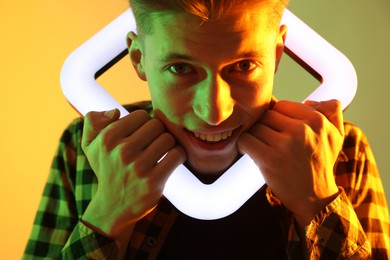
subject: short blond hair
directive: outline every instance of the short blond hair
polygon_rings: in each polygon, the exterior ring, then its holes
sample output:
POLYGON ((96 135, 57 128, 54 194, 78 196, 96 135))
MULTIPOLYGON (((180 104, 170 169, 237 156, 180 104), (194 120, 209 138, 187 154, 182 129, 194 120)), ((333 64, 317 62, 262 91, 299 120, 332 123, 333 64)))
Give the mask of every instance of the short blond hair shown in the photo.
POLYGON ((139 33, 148 34, 152 33, 152 19, 154 15, 165 13, 185 12, 197 16, 204 21, 212 21, 223 17, 233 10, 249 8, 253 8, 255 6, 266 6, 270 12, 268 13, 272 25, 279 25, 283 10, 288 6, 288 0, 129 0, 130 6, 132 8, 137 24, 137 29, 139 33))

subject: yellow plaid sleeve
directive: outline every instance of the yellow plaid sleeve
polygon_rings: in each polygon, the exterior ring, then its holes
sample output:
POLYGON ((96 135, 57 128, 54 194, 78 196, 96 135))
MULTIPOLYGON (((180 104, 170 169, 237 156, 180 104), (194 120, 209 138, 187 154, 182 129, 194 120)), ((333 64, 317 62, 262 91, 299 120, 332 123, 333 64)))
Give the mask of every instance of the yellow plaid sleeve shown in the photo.
POLYGON ((370 147, 366 138, 361 129, 349 123, 345 123, 345 138, 343 149, 335 166, 335 176, 336 182, 340 188, 340 195, 314 218, 306 230, 306 239, 312 259, 371 259, 390 259, 389 235, 390 231, 388 206, 380 176, 370 147))
POLYGON ((369 259, 370 255, 370 244, 360 224, 359 220, 344 191, 342 189, 340 195, 314 218, 306 229, 306 242, 308 246, 310 254, 313 259, 369 259))

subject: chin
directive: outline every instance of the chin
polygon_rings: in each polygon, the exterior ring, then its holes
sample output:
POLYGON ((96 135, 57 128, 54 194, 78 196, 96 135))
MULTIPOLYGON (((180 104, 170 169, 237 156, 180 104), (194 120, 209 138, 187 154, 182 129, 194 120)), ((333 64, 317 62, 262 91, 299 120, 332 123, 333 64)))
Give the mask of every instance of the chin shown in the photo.
POLYGON ((219 176, 223 174, 238 158, 239 157, 238 153, 233 155, 215 156, 206 156, 203 160, 199 158, 195 160, 190 158, 189 157, 185 164, 187 168, 188 168, 192 171, 194 175, 198 174, 209 175, 214 175, 219 176))

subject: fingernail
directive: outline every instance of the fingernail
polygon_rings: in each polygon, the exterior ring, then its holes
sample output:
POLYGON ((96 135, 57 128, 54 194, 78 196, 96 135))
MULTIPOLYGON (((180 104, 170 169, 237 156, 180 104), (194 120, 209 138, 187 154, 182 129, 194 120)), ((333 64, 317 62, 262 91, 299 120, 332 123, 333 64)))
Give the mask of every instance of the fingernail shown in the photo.
POLYGON ((109 119, 110 119, 115 115, 116 109, 111 109, 113 110, 106 111, 104 112, 104 116, 109 119))
POLYGON ((308 100, 307 99, 306 104, 313 106, 317 106, 321 103, 320 102, 311 100, 308 100))

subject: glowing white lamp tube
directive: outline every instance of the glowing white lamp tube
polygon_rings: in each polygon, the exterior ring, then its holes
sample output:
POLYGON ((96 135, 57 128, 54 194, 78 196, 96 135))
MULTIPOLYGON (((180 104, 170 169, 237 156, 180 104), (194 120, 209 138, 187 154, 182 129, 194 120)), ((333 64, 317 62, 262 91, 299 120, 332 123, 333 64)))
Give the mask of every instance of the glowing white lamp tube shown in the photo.
POLYGON ((71 104, 80 114, 84 116, 91 111, 104 111, 116 108, 120 110, 122 117, 128 114, 127 110, 103 89, 95 79, 95 75, 98 71, 109 63, 122 52, 127 49, 126 42, 126 37, 128 32, 136 29, 135 21, 130 10, 128 10, 122 14, 70 54, 64 63, 61 71, 60 80, 61 85, 64 95, 71 104))
POLYGON ((208 185, 204 184, 197 179, 185 166, 181 165, 172 173, 166 184, 163 194, 180 211, 190 216, 198 219, 209 220, 218 219, 230 215, 240 208, 249 198, 265 184, 264 179, 259 169, 248 155, 243 155, 238 161, 213 183, 208 185))
MULTIPOLYGON (((95 81, 95 74, 109 63, 126 49, 126 38, 127 32, 136 30, 134 19, 129 9, 121 15, 73 52, 64 63, 61 73, 61 84, 64 94, 70 103, 80 114, 84 115, 91 111, 102 111, 117 108, 121 111, 121 117, 129 113, 95 81)), ((178 209, 189 216, 200 219, 209 220, 222 218, 231 214, 241 207, 265 182, 259 169, 248 155, 244 155, 214 183, 207 185, 202 183, 185 167, 181 165, 172 173, 166 184, 163 194, 178 209)), ((288 25, 289 29, 286 41, 286 47, 296 56, 304 62, 322 77, 322 83, 307 99, 318 101, 332 99, 341 100, 343 108, 347 107, 354 97, 357 86, 356 72, 348 59, 298 18, 286 9, 281 23, 288 25)))
POLYGON ((339 100, 342 104, 343 110, 350 104, 354 97, 357 89, 357 77, 356 72, 352 64, 345 55, 344 55, 297 17, 288 10, 285 10, 281 23, 288 25, 288 31, 285 46, 308 65, 322 77, 322 84, 313 91, 305 100, 315 100, 317 101, 335 99, 339 100))

